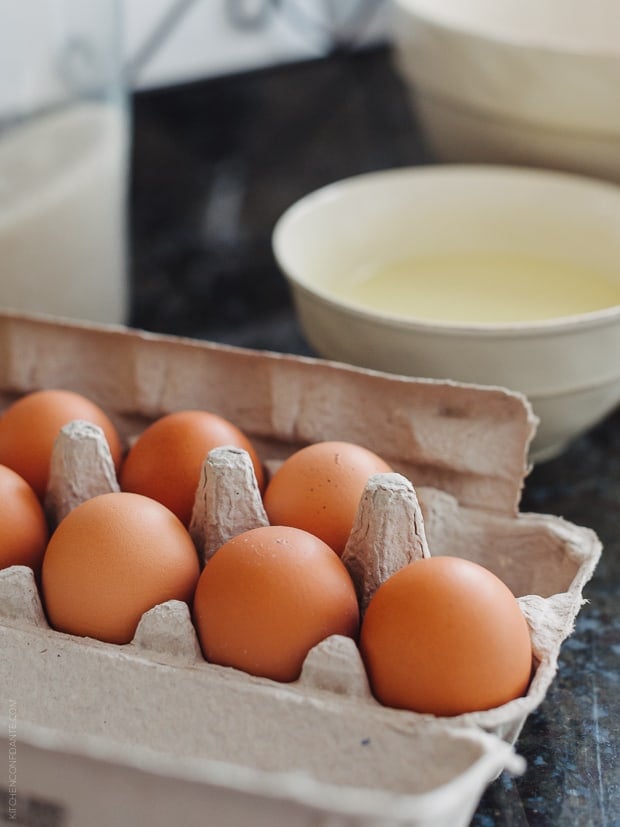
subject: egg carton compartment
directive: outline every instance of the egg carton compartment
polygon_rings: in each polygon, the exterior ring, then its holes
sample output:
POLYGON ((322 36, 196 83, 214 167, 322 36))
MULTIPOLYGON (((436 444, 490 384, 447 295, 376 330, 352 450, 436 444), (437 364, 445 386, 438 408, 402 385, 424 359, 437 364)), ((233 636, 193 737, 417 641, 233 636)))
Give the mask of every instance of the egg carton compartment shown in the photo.
MULTIPOLYGON (((526 695, 497 708, 445 718, 447 726, 475 725, 514 744, 528 715, 540 704, 555 674, 561 645, 571 632, 582 601, 582 588, 590 577, 600 554, 600 544, 593 532, 549 516, 521 514, 514 518, 460 506, 453 496, 433 488, 416 489, 408 479, 397 472, 373 475, 365 487, 351 535, 341 557, 355 583, 362 613, 382 581, 414 559, 445 554, 469 559, 491 570, 513 591, 528 622, 533 649, 533 676, 526 695)), ((189 528, 203 567, 224 542, 244 531, 269 524, 249 455, 242 449, 226 446, 212 450, 204 462, 189 528)), ((55 525, 70 509, 95 493, 120 490, 102 430, 79 421, 63 428, 55 447, 46 506, 51 524, 55 525)), ((371 698, 364 667, 357 649, 343 665, 342 683, 348 686, 349 676, 356 675, 363 690, 360 694, 371 698)), ((165 638, 166 644, 157 646, 160 652, 177 649, 182 641, 165 638)), ((197 645, 191 635, 180 649, 193 651, 197 645)))
MULTIPOLYGON (((527 695, 495 709, 444 719, 383 707, 372 697, 357 646, 347 638, 331 637, 309 653, 298 681, 284 685, 204 662, 186 605, 172 601, 145 614, 131 643, 121 647, 49 630, 31 570, 19 566, 0 572, 0 628, 6 655, 0 667, 0 684, 6 697, 17 696, 21 743, 30 756, 23 789, 52 802, 67 785, 59 782, 63 766, 73 777, 66 824, 112 824, 105 792, 113 782, 126 798, 127 824, 142 820, 152 806, 153 824, 164 823, 166 808, 183 804, 184 823, 198 823, 199 801, 220 824, 268 823, 306 824, 467 825, 486 784, 504 768, 518 772, 524 768, 512 746, 528 714, 541 702, 557 668, 557 656, 582 603, 582 590, 599 558, 601 544, 592 532, 556 518, 517 513, 534 420, 526 400, 505 390, 396 377, 309 359, 260 353, 116 329, 0 314, 0 387, 3 403, 40 387, 62 387, 85 393, 115 420, 127 444, 149 421, 174 410, 199 406, 224 416, 246 431, 269 469, 303 444, 331 438, 359 442, 384 457, 397 473, 374 477, 367 487, 349 543, 357 559, 370 559, 387 546, 386 532, 398 540, 404 557, 388 560, 374 585, 411 556, 450 554, 481 562, 506 582, 518 598, 531 630, 535 670, 527 695), (101 822, 79 815, 96 778, 105 779, 95 800, 101 803, 101 822), (175 793, 165 800, 161 779, 174 780, 175 793), (119 779, 123 775, 142 782, 137 789, 119 779)), ((211 452, 196 500, 191 532, 204 562, 225 537, 265 521, 243 452, 211 452)), ((113 489, 115 482, 90 430, 68 434, 46 504, 58 518, 84 496, 113 489), (75 468, 87 453, 89 490, 66 484, 65 460, 75 468)))
POLYGON ((529 625, 533 654, 533 675, 526 695, 494 709, 466 714, 449 720, 467 725, 476 725, 503 738, 512 743, 516 742, 527 716, 542 702, 556 674, 561 646, 573 630, 577 615, 584 602, 583 589, 593 573, 602 551, 600 540, 594 532, 554 516, 522 513, 512 518, 460 506, 449 494, 432 489, 423 489, 418 491, 430 549, 435 557, 448 554, 466 558, 482 565, 498 576, 513 592, 529 625))
MULTIPOLYGON (((29 690, 20 692, 19 711, 36 731, 51 720, 61 720, 63 735, 112 740, 120 747, 132 750, 136 745, 155 762, 165 754, 172 727, 178 752, 203 775, 208 789, 213 770, 231 769, 225 783, 235 794, 248 792, 234 781, 240 770, 256 785, 271 806, 273 792, 278 790, 278 808, 295 806, 299 814, 288 813, 286 823, 313 823, 330 800, 328 824, 372 823, 380 817, 383 824, 467 824, 487 782, 505 768, 520 772, 524 765, 508 744, 474 730, 455 730, 450 726, 384 708, 373 699, 359 651, 353 639, 334 635, 310 650, 298 681, 284 685, 204 661, 187 604, 172 600, 144 613, 131 643, 122 647, 50 630, 32 570, 19 565, 0 572, 0 634, 19 657, 0 677, 29 690)), ((220 544, 240 532, 266 522, 249 454, 240 449, 224 447, 209 452, 197 491, 192 524, 199 554, 205 563, 220 544)), ((56 442, 46 506, 53 526, 90 495, 118 489, 102 430, 77 421, 65 427, 56 442), (102 483, 93 490, 92 480, 102 483)), ((382 528, 394 524, 397 531, 407 524, 411 508, 421 518, 413 488, 403 476, 388 473, 370 479, 360 512, 360 528, 369 522, 373 546, 380 549, 382 528), (384 520, 384 491, 388 491, 398 520, 384 520)), ((235 823, 227 808, 239 806, 237 801, 224 807, 221 824, 235 823)), ((422 534, 420 523, 411 535, 415 554, 422 534)))
MULTIPOLYGON (((352 640, 335 636, 326 640, 310 653, 300 679, 292 684, 280 684, 203 662, 186 604, 173 600, 146 613, 131 644, 119 646, 48 630, 31 570, 21 566, 2 571, 2 605, 5 616, 0 635, 6 656, 0 667, 0 684, 16 690, 20 755, 23 743, 62 751, 79 749, 79 754, 97 761, 110 756, 122 767, 176 775, 181 771, 200 785, 205 807, 207 790, 222 796, 222 789, 254 801, 251 823, 268 823, 274 812, 288 824, 372 824, 379 818, 386 825, 467 825, 486 784, 504 768, 520 773, 524 765, 508 744, 472 729, 461 731, 384 708, 371 700, 352 640)), ((55 763, 39 778, 24 760, 20 765, 20 790, 35 784, 38 795, 54 797, 67 787, 55 763)), ((103 810, 67 823, 110 824, 134 823, 124 815, 111 821, 104 803, 103 810)), ((250 823, 233 817, 241 804, 233 799, 220 803, 223 824, 250 823)), ((142 823, 164 824, 160 812, 153 822, 141 814, 142 823)))

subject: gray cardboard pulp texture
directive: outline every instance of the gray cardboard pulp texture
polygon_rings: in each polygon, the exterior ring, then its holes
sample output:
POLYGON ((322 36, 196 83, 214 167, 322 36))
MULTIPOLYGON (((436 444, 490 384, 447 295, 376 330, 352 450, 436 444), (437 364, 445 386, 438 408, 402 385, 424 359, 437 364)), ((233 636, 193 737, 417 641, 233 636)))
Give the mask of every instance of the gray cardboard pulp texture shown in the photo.
MULTIPOLYGON (((186 604, 172 601, 145 613, 132 642, 121 647, 50 630, 31 570, 17 565, 0 573, 0 633, 4 655, 0 661, 1 741, 10 763, 3 815, 6 821, 52 827, 194 824, 232 826, 392 827, 398 825, 466 827, 487 784, 503 770, 524 771, 513 745, 528 714, 540 704, 555 674, 561 642, 571 633, 584 588, 600 556, 600 544, 593 532, 553 517, 518 513, 518 505, 535 421, 526 400, 505 390, 391 376, 311 359, 248 351, 135 331, 0 313, 0 402, 3 407, 24 393, 43 387, 61 387, 83 392, 110 414, 126 443, 152 420, 175 409, 205 408, 232 420, 251 437, 268 469, 306 443, 330 438, 358 442, 382 455, 397 472, 387 480, 390 497, 408 496, 413 482, 431 555, 454 554, 475 560, 498 574, 516 594, 531 629, 535 670, 527 695, 495 709, 444 719, 381 707, 372 697, 356 645, 335 635, 310 651, 299 681, 283 685, 204 662, 186 604)), ((407 516, 393 535, 412 533, 407 521, 418 516, 407 516)))

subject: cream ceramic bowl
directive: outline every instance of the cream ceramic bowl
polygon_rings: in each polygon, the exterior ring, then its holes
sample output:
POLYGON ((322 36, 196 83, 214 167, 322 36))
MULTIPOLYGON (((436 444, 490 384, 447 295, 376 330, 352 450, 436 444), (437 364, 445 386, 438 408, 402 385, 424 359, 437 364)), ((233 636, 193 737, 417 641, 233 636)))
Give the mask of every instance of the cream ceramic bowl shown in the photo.
POLYGON ((507 387, 527 394, 541 422, 532 449, 532 459, 538 461, 558 454, 571 440, 606 416, 620 401, 620 305, 564 317, 521 323, 481 323, 435 322, 368 308, 336 295, 347 277, 372 262, 406 261, 421 255, 461 255, 473 250, 501 255, 526 254, 582 267, 586 280, 589 269, 606 272, 620 289, 620 187, 574 175, 506 167, 463 165, 436 165, 370 173, 335 183, 304 197, 282 214, 273 231, 273 248, 277 262, 289 282, 302 329, 311 344, 323 357, 394 373, 507 387))
POLYGON ((620 2, 614 0, 449 0, 391 0, 395 63, 411 92, 418 119, 436 160, 474 162, 479 161, 538 165, 595 175, 620 182, 620 2))

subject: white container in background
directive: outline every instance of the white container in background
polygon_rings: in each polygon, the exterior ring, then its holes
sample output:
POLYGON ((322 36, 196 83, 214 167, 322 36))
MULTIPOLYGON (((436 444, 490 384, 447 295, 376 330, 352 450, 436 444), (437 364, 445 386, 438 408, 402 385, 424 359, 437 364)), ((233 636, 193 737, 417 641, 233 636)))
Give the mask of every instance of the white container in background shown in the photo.
POLYGON ((128 301, 126 233, 126 200, 128 156, 128 114, 122 75, 119 8, 114 0, 0 0, 0 52, 4 69, 0 74, 0 307, 103 322, 120 323, 127 321, 128 301))
POLYGON ((395 63, 411 94, 420 128, 435 161, 503 163, 560 169, 620 182, 620 2, 614 0, 435 0, 391 0, 395 63))

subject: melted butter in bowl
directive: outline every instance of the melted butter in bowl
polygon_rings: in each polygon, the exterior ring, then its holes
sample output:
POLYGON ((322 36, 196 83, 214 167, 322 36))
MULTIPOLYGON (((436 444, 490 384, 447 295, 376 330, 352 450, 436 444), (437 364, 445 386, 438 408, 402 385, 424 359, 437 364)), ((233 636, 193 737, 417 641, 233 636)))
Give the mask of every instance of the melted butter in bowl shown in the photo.
POLYGON ((441 253, 393 261, 387 264, 366 263, 333 283, 331 289, 335 298, 376 312, 439 323, 490 324, 508 324, 568 317, 620 305, 620 278, 614 279, 611 273, 568 262, 522 253, 489 253, 468 251, 460 253, 441 253))

